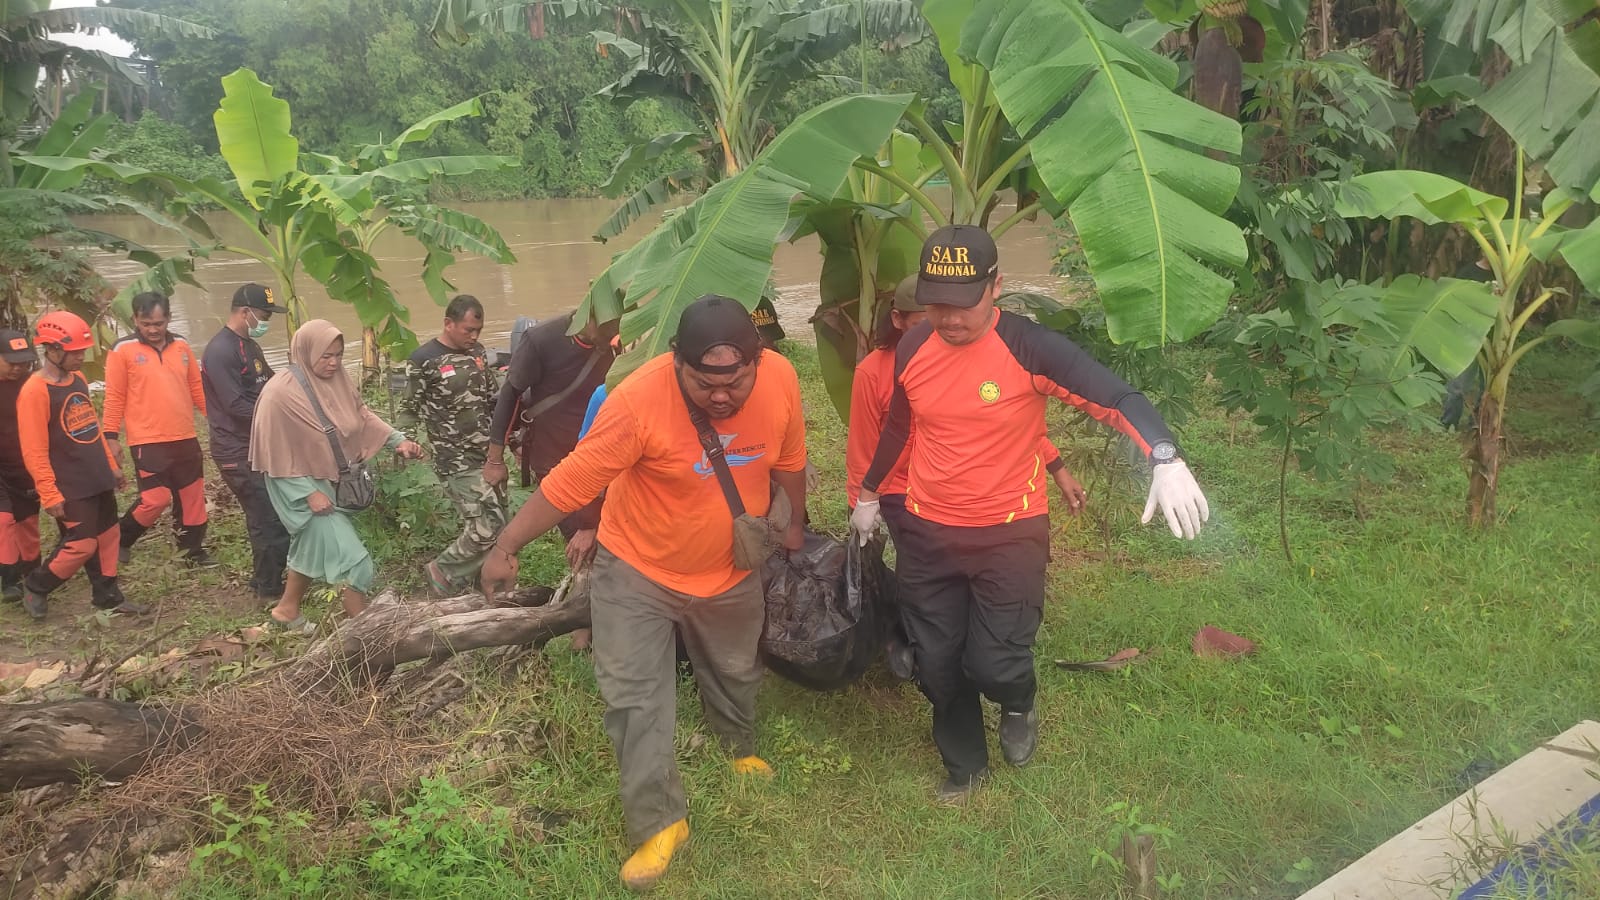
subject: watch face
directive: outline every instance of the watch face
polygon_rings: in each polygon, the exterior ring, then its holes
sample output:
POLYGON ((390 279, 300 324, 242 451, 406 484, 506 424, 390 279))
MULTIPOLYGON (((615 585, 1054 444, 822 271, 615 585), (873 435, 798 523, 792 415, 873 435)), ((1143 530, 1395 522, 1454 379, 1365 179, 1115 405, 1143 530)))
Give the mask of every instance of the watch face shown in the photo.
POLYGON ((1176 449, 1175 445, 1169 442, 1160 442, 1152 448, 1152 459, 1159 461, 1168 461, 1174 458, 1176 454, 1176 449))

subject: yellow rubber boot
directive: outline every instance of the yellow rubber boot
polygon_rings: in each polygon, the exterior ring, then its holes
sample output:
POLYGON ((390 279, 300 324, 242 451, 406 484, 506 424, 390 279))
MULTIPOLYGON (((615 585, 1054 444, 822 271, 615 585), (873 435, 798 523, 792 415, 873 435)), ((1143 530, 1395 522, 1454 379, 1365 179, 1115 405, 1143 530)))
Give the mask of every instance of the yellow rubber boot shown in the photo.
POLYGON ((656 834, 639 847, 621 868, 621 879, 630 890, 640 892, 649 891, 665 873, 676 849, 689 839, 689 830, 685 819, 681 819, 656 834))
POLYGON ((757 756, 752 755, 735 759, 732 764, 734 772, 741 775, 750 774, 756 774, 771 778, 775 774, 770 765, 757 756))

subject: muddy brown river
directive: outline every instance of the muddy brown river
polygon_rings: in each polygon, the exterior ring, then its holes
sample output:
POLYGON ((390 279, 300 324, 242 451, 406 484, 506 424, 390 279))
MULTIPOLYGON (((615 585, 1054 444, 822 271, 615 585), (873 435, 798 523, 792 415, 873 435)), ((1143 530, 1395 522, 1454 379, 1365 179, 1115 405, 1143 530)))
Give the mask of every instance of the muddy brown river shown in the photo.
MULTIPOLYGON (((505 265, 463 254, 446 274, 459 292, 474 294, 484 303, 487 319, 483 340, 487 346, 504 348, 515 318, 524 315, 541 319, 573 309, 611 258, 647 234, 653 217, 605 245, 592 240, 589 235, 613 208, 612 200, 554 199, 457 204, 458 208, 480 217, 499 230, 517 258, 514 264, 505 265)), ((230 296, 239 285, 253 281, 274 287, 269 270, 249 258, 219 255, 200 262, 195 274, 203 289, 182 285, 173 298, 173 329, 200 343, 210 339, 228 315, 230 296)), ((777 247, 774 279, 781 295, 776 307, 789 337, 808 342, 815 340, 807 321, 816 308, 821 257, 815 237, 777 247)), ((375 248, 383 273, 412 314, 411 324, 423 341, 435 333, 442 313, 419 281, 422 255, 415 241, 393 230, 375 248)), ((1054 241, 1048 223, 1042 219, 1036 224, 1023 223, 1006 234, 1000 243, 1001 265, 1008 287, 1055 294, 1062 280, 1050 273, 1054 241)), ((84 223, 122 235, 170 255, 183 246, 173 233, 138 217, 89 217, 84 223)), ((360 331, 353 307, 330 300, 316 282, 303 275, 298 286, 312 314, 338 323, 355 344, 360 331)), ((96 258, 97 269, 119 288, 138 276, 142 266, 104 253, 96 258)), ((224 241, 241 243, 248 239, 230 216, 210 219, 224 241)), ((274 364, 282 360, 288 339, 279 327, 261 342, 274 364)), ((353 346, 346 359, 360 359, 353 346)))

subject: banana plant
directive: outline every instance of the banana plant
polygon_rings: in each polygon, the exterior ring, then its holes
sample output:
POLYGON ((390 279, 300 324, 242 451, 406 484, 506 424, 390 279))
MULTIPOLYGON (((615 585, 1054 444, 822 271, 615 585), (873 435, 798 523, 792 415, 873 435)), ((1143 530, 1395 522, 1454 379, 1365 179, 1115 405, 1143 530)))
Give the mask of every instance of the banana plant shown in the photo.
POLYGON ((321 285, 329 298, 354 306, 366 334, 392 353, 406 352, 415 345, 415 334, 406 326, 410 316, 380 272, 370 246, 380 232, 396 226, 421 244, 426 254, 424 281, 440 302, 448 286, 441 274, 456 252, 476 252, 505 263, 513 258, 497 232, 476 218, 425 203, 417 192, 433 179, 514 166, 515 158, 496 156, 453 156, 401 159, 402 147, 426 138, 444 121, 482 113, 476 99, 425 118, 388 144, 367 146, 350 162, 302 151, 290 128, 290 107, 250 70, 242 68, 223 78, 224 96, 214 118, 221 154, 235 177, 227 183, 208 178, 190 181, 165 173, 116 163, 58 157, 27 157, 29 163, 60 172, 87 171, 117 180, 154 203, 187 239, 189 255, 203 257, 221 253, 252 258, 271 270, 286 307, 286 327, 290 335, 308 315, 308 307, 296 281, 303 271, 321 285), (241 242, 225 241, 200 212, 215 206, 240 225, 241 242), (318 171, 307 172, 301 158, 314 162, 318 171))
POLYGON ((128 197, 85 190, 83 171, 62 171, 30 163, 31 155, 89 161, 103 152, 102 143, 117 117, 93 112, 101 89, 97 87, 78 94, 63 107, 50 127, 0 163, 0 282, 0 326, 26 330, 29 311, 46 305, 72 310, 93 325, 103 347, 115 338, 115 323, 108 318, 116 308, 125 310, 135 285, 116 296, 78 250, 93 247, 120 254, 148 268, 136 281, 137 289, 171 290, 180 280, 194 285, 189 257, 164 258, 156 251, 116 234, 77 224, 72 215, 102 213, 132 213, 164 225, 172 224, 164 213, 128 197))
POLYGON ((86 6, 52 9, 51 0, 8 0, 0 6, 0 87, 0 123, 14 128, 25 124, 32 118, 41 72, 58 72, 69 66, 95 72, 110 79, 119 79, 143 86, 144 76, 111 54, 73 46, 53 38, 63 32, 93 32, 113 28, 130 33, 160 34, 191 40, 212 38, 215 31, 184 20, 145 11, 107 6, 86 6))
POLYGON ((1341 216, 1387 220, 1407 215, 1429 225, 1447 223, 1461 227, 1477 245, 1493 276, 1489 327, 1472 326, 1475 304, 1482 304, 1479 291, 1448 278, 1433 283, 1408 275, 1405 285, 1415 308, 1429 312, 1436 328, 1416 345, 1427 355, 1429 348, 1448 357, 1429 356, 1446 374, 1454 374, 1474 357, 1484 380, 1474 427, 1466 437, 1470 470, 1466 514, 1471 525, 1490 526, 1497 522, 1496 505, 1509 383, 1516 366, 1533 348, 1558 337, 1570 337, 1594 344, 1600 341, 1600 328, 1593 323, 1568 320, 1555 323, 1536 336, 1524 338, 1535 317, 1558 292, 1541 284, 1525 289, 1534 261, 1561 256, 1590 291, 1600 290, 1600 225, 1580 230, 1561 229, 1556 221, 1582 197, 1562 188, 1544 195, 1537 214, 1524 210, 1524 153, 1518 149, 1513 200, 1481 192, 1445 176, 1410 169, 1370 173, 1350 180, 1339 202, 1341 216))
POLYGON ((629 225, 679 192, 703 188, 744 171, 773 135, 767 110, 797 82, 811 76, 818 65, 861 39, 902 46, 921 37, 925 29, 913 0, 652 0, 624 8, 590 0, 441 0, 431 32, 437 42, 464 42, 474 33, 525 29, 549 15, 611 26, 590 32, 601 55, 626 61, 624 74, 597 93, 621 104, 648 97, 681 101, 699 112, 703 127, 699 132, 666 134, 631 147, 619 157, 602 191, 609 197, 621 197, 645 167, 661 157, 693 152, 701 158, 700 166, 680 167, 635 189, 597 229, 594 236, 603 242, 622 233, 629 225))
MULTIPOLYGON (((1245 242, 1239 228, 1223 218, 1240 183, 1236 165, 1206 155, 1237 156, 1241 145, 1239 124, 1177 95, 1177 64, 1094 18, 1080 0, 926 0, 922 9, 963 102, 961 123, 931 123, 918 104, 902 100, 898 117, 920 140, 931 164, 915 174, 903 171, 883 147, 893 126, 851 134, 859 151, 846 165, 871 175, 906 198, 900 204, 860 204, 866 215, 882 215, 917 237, 925 222, 985 224, 997 234, 1038 213, 1071 214, 1104 302, 1110 333, 1118 341, 1146 347, 1191 338, 1220 317, 1234 286, 1224 273, 1245 263, 1245 242), (935 202, 926 185, 941 174, 951 184, 948 206, 935 202), (1005 191, 1017 194, 1017 209, 991 225, 1005 191)), ((750 244, 748 231, 710 227, 774 199, 764 192, 734 193, 723 182, 616 259, 595 283, 588 303, 600 315, 623 314, 624 340, 669 327, 696 292, 678 289, 683 266, 712 255, 747 255, 752 268, 770 272, 771 246, 750 244)), ((832 307, 855 301, 855 324, 874 321, 879 307, 873 294, 894 283, 877 271, 879 257, 864 245, 854 257, 857 290, 832 299, 832 307)), ((826 105, 802 116, 776 137, 770 148, 839 140, 826 105)), ((825 234, 825 217, 836 215, 840 177, 826 193, 792 186, 785 197, 801 196, 794 212, 821 217, 809 229, 825 234)), ((753 306, 766 279, 723 280, 708 266, 696 282, 753 306)), ((855 103, 880 103, 884 98, 860 94, 855 103)), ((835 394, 849 376, 828 378, 835 394)), ((647 347, 666 346, 658 334, 647 347)))

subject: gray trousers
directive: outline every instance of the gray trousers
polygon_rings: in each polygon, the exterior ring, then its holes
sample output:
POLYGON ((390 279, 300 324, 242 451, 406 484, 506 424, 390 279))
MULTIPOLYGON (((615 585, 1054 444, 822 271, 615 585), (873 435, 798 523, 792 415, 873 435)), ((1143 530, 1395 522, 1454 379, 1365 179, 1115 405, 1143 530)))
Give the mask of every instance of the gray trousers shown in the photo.
POLYGON ((604 723, 615 749, 620 771, 620 792, 629 841, 636 847, 687 814, 686 799, 675 758, 674 743, 676 712, 676 626, 690 655, 707 724, 735 756, 753 755, 755 702, 762 674, 757 647, 764 620, 763 590, 758 573, 753 573, 727 592, 704 599, 673 591, 652 581, 602 547, 597 550, 591 584, 594 662, 597 682, 606 706, 604 723))

